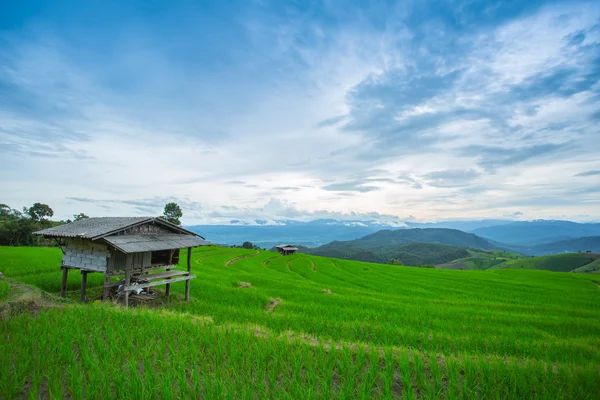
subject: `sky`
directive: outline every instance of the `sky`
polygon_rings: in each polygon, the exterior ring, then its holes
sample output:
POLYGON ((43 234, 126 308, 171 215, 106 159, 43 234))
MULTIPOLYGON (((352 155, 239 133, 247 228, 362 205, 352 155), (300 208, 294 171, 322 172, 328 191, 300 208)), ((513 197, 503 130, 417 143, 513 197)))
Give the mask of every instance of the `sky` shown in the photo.
POLYGON ((218 224, 236 220, 249 222, 327 218, 387 221, 497 218, 523 220, 544 218, 600 222, 600 2, 552 1, 238 1, 32 1, 0 0, 0 201, 18 209, 38 201, 52 206, 58 219, 82 212, 92 216, 160 215, 165 202, 178 201, 184 212, 183 224, 218 224))

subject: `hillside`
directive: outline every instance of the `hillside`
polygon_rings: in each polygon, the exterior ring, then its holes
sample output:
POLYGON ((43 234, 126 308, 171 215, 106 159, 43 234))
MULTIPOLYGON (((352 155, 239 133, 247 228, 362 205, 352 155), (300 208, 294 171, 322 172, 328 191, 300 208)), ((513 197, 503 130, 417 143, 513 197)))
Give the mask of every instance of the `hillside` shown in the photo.
MULTIPOLYGON (((128 308, 94 302, 86 306, 71 300, 35 314, 11 306, 13 314, 0 322, 0 386, 3 398, 87 398, 92 391, 99 398, 199 398, 529 398, 534 390, 537 398, 556 398, 557 392, 568 398, 593 398, 599 385, 600 310, 597 306, 599 293, 592 274, 550 274, 539 271, 457 271, 411 268, 300 255, 283 257, 271 252, 213 247, 194 250, 192 256, 196 278, 191 284, 191 302, 182 302, 184 284, 172 284, 173 299, 154 309, 128 308), (251 283, 251 288, 239 289, 241 281, 251 283)), ((42 248, 0 248, 0 270, 9 278, 57 293, 60 286, 59 249, 42 248)), ((101 275, 89 276, 89 298, 100 292, 101 275)), ((69 275, 69 296, 78 298, 79 276, 69 275)))
POLYGON ((354 260, 384 263, 391 259, 399 259, 406 265, 440 264, 470 255, 466 248, 485 249, 493 249, 497 247, 484 239, 472 234, 452 229, 432 228, 416 229, 384 230, 363 237, 359 239, 348 241, 336 241, 308 251, 310 254, 354 260))
POLYGON ((577 223, 569 221, 541 220, 535 220, 533 221, 515 222, 510 224, 478 228, 473 230, 475 234, 494 241, 520 246, 532 246, 575 238, 590 236, 600 236, 600 223, 577 223))
POLYGON ((435 268, 450 269, 458 269, 463 270, 468 269, 485 270, 506 262, 509 261, 521 258, 518 254, 497 250, 491 251, 484 251, 472 249, 468 249, 468 256, 463 258, 453 260, 453 261, 436 265, 435 268))
POLYGON ((600 236, 590 236, 588 237, 584 237, 564 240, 532 246, 525 246, 519 247, 521 253, 531 255, 544 255, 566 253, 583 252, 590 251, 594 253, 600 253, 600 236))
POLYGON ((590 258, 590 256, 582 253, 572 253, 570 254, 563 254, 534 257, 526 257, 508 261, 504 263, 492 267, 492 269, 530 269, 545 270, 559 272, 568 272, 575 271, 585 266, 594 262, 594 258, 590 258))
POLYGON ((360 261, 380 263, 387 263, 392 259, 401 260, 404 265, 412 266, 434 264, 446 262, 457 258, 464 257, 468 255, 467 249, 435 243, 415 243, 393 244, 386 246, 379 246, 374 249, 367 249, 351 243, 343 242, 334 242, 316 249, 309 249, 306 253, 314 255, 360 261))
POLYGON ((590 263, 578 268, 571 271, 571 272, 582 273, 593 273, 600 274, 600 258, 599 258, 590 263))

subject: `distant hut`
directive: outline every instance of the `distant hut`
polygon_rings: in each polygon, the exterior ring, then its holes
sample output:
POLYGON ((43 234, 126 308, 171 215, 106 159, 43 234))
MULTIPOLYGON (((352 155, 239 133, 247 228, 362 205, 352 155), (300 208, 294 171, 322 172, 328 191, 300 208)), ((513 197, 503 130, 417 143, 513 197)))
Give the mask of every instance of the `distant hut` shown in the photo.
POLYGON ((160 218, 148 217, 104 217, 85 219, 52 228, 42 230, 34 233, 44 237, 57 239, 63 253, 61 266, 62 272, 61 295, 65 297, 68 274, 69 270, 80 270, 82 275, 81 288, 81 300, 85 301, 87 274, 95 272, 105 274, 103 300, 107 300, 110 287, 120 286, 121 282, 110 282, 111 277, 124 276, 123 290, 125 305, 128 305, 130 292, 134 290, 166 284, 166 295, 170 295, 170 285, 175 282, 186 281, 185 299, 189 301, 190 280, 197 276, 191 274, 191 251, 193 247, 209 245, 203 237, 160 218), (173 271, 179 261, 179 256, 181 248, 187 248, 187 271, 173 271), (165 270, 165 272, 149 273, 158 270, 165 270))
POLYGON ((286 244, 276 245, 275 247, 280 254, 285 256, 286 255, 291 255, 298 251, 298 248, 292 245, 286 244))

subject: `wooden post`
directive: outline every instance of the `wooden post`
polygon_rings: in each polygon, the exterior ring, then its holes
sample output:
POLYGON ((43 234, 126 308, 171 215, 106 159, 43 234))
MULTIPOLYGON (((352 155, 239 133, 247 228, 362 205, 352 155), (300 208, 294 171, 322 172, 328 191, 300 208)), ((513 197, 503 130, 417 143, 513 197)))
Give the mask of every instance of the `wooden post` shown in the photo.
MULTIPOLYGON (((166 296, 169 297, 170 295, 171 284, 169 283, 167 283, 166 286, 166 296)), ((167 272, 170 271, 170 268, 167 268, 166 270, 167 272)), ((165 279, 169 279, 171 278, 167 278, 165 279)))
POLYGON ((81 272, 82 276, 81 285, 81 293, 80 298, 81 302, 85 302, 86 300, 86 292, 87 276, 88 272, 82 270, 81 272))
MULTIPOLYGON (((172 266, 172 262, 174 251, 172 248, 170 251, 169 249, 169 257, 168 264, 172 266)), ((167 282, 166 287, 166 296, 169 297, 170 295, 171 284, 167 282)), ((166 269, 167 272, 170 271, 170 267, 166 269)), ((167 279, 169 279, 168 277, 167 279)))
MULTIPOLYGON (((126 267, 126 275, 125 280, 124 287, 126 287, 130 286, 131 280, 131 267, 126 267)), ((129 290, 125 290, 124 296, 125 294, 125 299, 124 301, 125 307, 128 307, 129 297, 129 290)))
POLYGON ((66 290, 68 274, 68 269, 66 266, 62 266, 63 273, 62 273, 61 292, 61 297, 66 297, 66 290))
POLYGON ((107 274, 105 274, 104 282, 103 295, 103 301, 105 301, 108 299, 108 295, 109 289, 107 286, 110 282, 110 276, 107 274))
MULTIPOLYGON (((192 265, 191 262, 191 258, 192 248, 188 246, 187 252, 188 250, 187 257, 187 263, 188 275, 191 274, 191 269, 192 265)), ((185 296, 185 301, 189 301, 190 285, 190 279, 188 279, 187 281, 186 279, 185 296)))

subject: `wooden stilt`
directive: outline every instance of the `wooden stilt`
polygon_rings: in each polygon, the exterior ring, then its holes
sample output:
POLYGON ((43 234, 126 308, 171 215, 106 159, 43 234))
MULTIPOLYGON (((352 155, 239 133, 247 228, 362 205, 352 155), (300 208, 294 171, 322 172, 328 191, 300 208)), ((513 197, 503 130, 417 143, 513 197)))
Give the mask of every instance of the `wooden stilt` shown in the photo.
POLYGON ((61 297, 66 297, 66 290, 68 274, 68 269, 66 266, 62 266, 63 274, 62 272, 61 291, 61 297))
POLYGON ((103 301, 106 301, 108 298, 109 288, 108 286, 110 282, 110 276, 106 274, 105 275, 104 280, 103 297, 103 301))
MULTIPOLYGON (((171 285, 172 284, 168 283, 166 285, 166 296, 169 297, 170 295, 171 285)), ((170 270, 170 268, 167 268, 166 271, 169 272, 170 270)), ((170 280, 170 278, 165 278, 168 279, 170 280)))
POLYGON ((85 302, 86 298, 86 292, 87 276, 88 272, 86 271, 81 271, 82 276, 81 285, 81 293, 80 298, 81 302, 85 302))
MULTIPOLYGON (((131 278, 131 268, 127 268, 126 271, 125 283, 124 286, 125 288, 130 286, 131 278)), ((124 296, 126 297, 124 299, 125 307, 128 307, 129 297, 129 290, 125 290, 124 296)))
MULTIPOLYGON (((191 273, 191 258, 192 248, 188 246, 187 261, 187 265, 188 273, 192 274, 191 273)), ((190 281, 189 278, 186 282, 185 293, 185 301, 189 301, 190 285, 190 281)))
MULTIPOLYGON (((172 265, 173 260, 174 250, 171 249, 169 252, 169 265, 172 265)), ((166 296, 169 297, 170 295, 171 284, 167 282, 166 287, 166 296)), ((166 269, 167 272, 170 271, 170 267, 166 269)), ((169 279, 171 278, 166 278, 169 279)))

